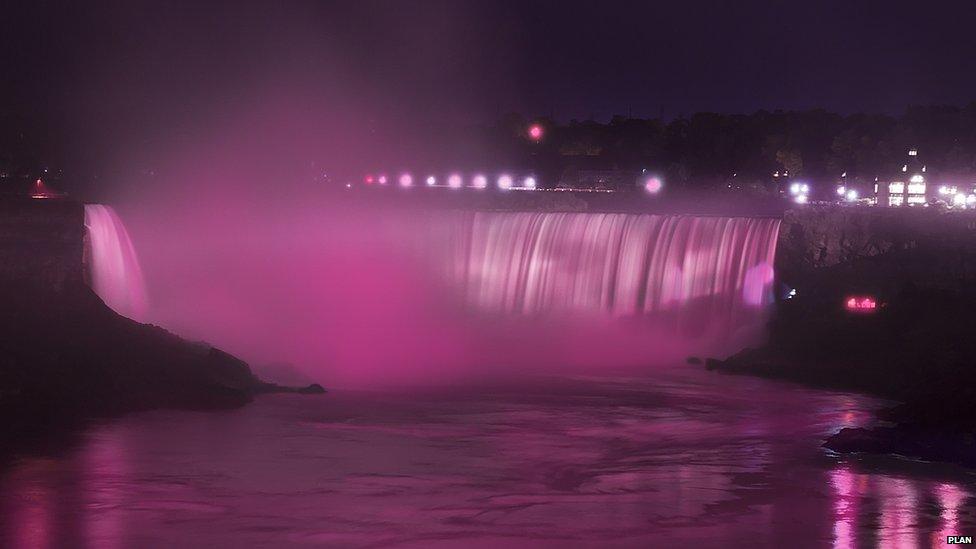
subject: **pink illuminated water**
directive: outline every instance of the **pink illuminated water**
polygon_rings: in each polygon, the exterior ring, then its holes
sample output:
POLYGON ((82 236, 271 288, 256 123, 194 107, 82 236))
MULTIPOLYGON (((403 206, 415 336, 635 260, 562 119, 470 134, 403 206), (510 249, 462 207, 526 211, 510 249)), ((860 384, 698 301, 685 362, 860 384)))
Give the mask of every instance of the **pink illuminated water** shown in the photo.
POLYGON ((484 309, 522 314, 574 311, 624 316, 680 311, 698 301, 707 302, 707 308, 726 322, 737 322, 745 311, 755 312, 771 301, 772 268, 780 219, 642 215, 610 213, 459 213, 454 277, 472 303, 484 309))
POLYGON ((120 314, 138 320, 143 320, 146 314, 147 306, 146 292, 138 257, 124 225, 114 210, 108 206, 88 203, 85 207, 85 224, 87 229, 89 247, 88 266, 92 287, 108 306, 120 314))
POLYGON ((716 374, 683 366, 658 369, 651 378, 536 378, 531 384, 486 386, 421 393, 334 392, 319 398, 274 394, 236 411, 209 413, 158 411, 93 426, 69 450, 47 457, 23 459, 0 470, 0 546, 23 549, 66 547, 406 547, 429 548, 564 547, 944 547, 945 536, 976 532, 973 478, 930 466, 833 457, 819 447, 825 435, 842 427, 864 425, 879 404, 860 396, 811 390, 764 380, 716 374))
POLYGON ((767 313, 778 220, 765 219, 589 213, 426 212, 339 206, 309 197, 308 204, 243 210, 234 217, 167 213, 157 220, 136 216, 132 225, 156 303, 150 314, 152 321, 193 339, 203 339, 257 365, 286 362, 323 385, 335 387, 412 384, 538 371, 557 372, 603 371, 620 367, 645 371, 657 364, 684 360, 689 354, 721 355, 758 342, 767 313))

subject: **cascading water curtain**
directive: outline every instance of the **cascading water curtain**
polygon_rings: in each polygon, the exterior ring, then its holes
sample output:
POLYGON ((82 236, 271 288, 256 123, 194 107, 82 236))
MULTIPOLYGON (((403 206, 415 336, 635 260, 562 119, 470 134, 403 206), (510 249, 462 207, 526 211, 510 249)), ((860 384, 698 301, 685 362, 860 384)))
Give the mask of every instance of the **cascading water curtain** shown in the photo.
POLYGON ((144 320, 147 308, 147 297, 142 273, 135 250, 122 221, 110 206, 90 204, 85 206, 85 223, 88 233, 90 252, 88 256, 88 267, 92 288, 110 308, 122 315, 137 320, 144 320))
POLYGON ((462 291, 466 302, 482 310, 512 314, 572 313, 665 319, 684 331, 733 333, 741 327, 761 322, 772 298, 773 266, 780 219, 758 218, 641 215, 614 213, 530 213, 462 212, 453 217, 449 249, 448 276, 462 291))

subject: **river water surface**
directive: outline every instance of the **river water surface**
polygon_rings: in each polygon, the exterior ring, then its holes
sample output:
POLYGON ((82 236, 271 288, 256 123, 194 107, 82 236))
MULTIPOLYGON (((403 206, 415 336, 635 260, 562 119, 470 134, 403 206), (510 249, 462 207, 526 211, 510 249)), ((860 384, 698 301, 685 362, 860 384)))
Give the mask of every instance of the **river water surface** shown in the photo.
POLYGON ((879 403, 860 396, 819 391, 757 379, 714 374, 691 366, 661 370, 647 378, 549 378, 526 384, 412 393, 333 392, 324 396, 271 395, 239 410, 212 413, 160 411, 135 415, 89 427, 77 443, 53 456, 21 458, 0 471, 0 546, 44 548, 65 547, 467 547, 942 547, 947 535, 976 535, 975 485, 968 475, 925 464, 838 458, 819 448, 824 436, 842 427, 866 424, 879 403))

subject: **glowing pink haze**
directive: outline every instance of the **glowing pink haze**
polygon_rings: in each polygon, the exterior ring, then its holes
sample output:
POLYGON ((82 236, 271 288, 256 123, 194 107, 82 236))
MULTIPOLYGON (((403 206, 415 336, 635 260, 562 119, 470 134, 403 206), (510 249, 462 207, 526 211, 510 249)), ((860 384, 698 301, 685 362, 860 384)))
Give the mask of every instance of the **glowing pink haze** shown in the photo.
POLYGON ((690 353, 729 352, 758 338, 769 296, 778 220, 762 219, 614 214, 421 212, 339 207, 309 197, 305 204, 261 211, 259 216, 240 216, 233 225, 205 217, 170 221, 165 231, 157 231, 142 247, 156 296, 150 319, 189 337, 204 339, 256 364, 289 363, 312 379, 334 386, 353 386, 426 383, 526 372, 634 368, 678 360, 690 353))

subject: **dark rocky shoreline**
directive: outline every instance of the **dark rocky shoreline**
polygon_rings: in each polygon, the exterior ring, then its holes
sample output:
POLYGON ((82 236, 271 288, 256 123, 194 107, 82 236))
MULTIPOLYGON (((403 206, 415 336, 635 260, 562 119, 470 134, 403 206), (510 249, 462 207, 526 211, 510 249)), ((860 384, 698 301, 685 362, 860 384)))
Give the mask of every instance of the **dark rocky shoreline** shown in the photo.
POLYGON ((915 211, 814 209, 787 213, 781 230, 776 269, 784 288, 797 288, 796 297, 778 301, 765 346, 743 351, 724 360, 707 360, 706 367, 725 373, 753 375, 796 382, 820 388, 861 392, 901 403, 881 412, 877 418, 886 424, 870 429, 845 429, 828 438, 824 446, 840 453, 894 454, 922 460, 948 462, 976 469, 976 340, 972 318, 976 307, 976 219, 971 212, 947 213, 929 209, 915 211), (878 299, 879 309, 869 313, 852 313, 843 306, 849 295, 870 295, 878 299))
POLYGON ((132 321, 113 312, 84 284, 69 284, 54 295, 45 287, 29 284, 10 284, 2 290, 4 307, 0 311, 0 329, 4 335, 0 348, 0 446, 10 452, 54 433, 66 431, 90 419, 160 408, 207 410, 235 408, 249 403, 257 395, 270 392, 323 393, 324 389, 317 385, 300 388, 284 387, 262 381, 253 374, 246 363, 216 348, 183 340, 161 328, 132 321))

